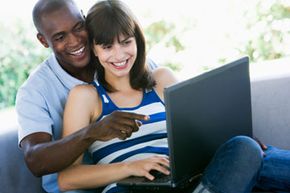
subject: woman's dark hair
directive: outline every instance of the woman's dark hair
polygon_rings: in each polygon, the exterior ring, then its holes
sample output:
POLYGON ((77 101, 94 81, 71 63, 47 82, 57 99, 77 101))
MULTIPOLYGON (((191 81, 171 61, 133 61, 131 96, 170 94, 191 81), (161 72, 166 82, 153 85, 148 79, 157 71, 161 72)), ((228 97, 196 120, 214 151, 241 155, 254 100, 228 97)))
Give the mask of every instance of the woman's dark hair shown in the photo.
MULTIPOLYGON (((118 39, 120 35, 124 35, 126 37, 135 37, 137 46, 137 56, 134 64, 130 72, 130 83, 133 88, 138 90, 141 89, 150 89, 155 86, 155 82, 151 74, 145 65, 146 61, 146 52, 145 39, 142 31, 136 19, 127 6, 120 1, 116 0, 107 0, 98 2, 90 9, 86 18, 86 25, 89 35, 89 40, 93 46, 94 44, 99 45, 108 45, 112 44, 117 36, 118 39)), ((109 92, 116 91, 105 79, 103 66, 100 63, 96 58, 98 78, 100 82, 105 88, 109 92)))

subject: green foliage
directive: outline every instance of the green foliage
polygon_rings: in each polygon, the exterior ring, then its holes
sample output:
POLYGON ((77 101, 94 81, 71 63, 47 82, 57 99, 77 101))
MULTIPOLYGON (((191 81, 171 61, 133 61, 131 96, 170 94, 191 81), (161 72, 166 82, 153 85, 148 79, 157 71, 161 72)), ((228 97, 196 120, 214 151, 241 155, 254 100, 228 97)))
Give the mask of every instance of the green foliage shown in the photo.
MULTIPOLYGON (((144 31, 145 34, 147 38, 146 39, 147 48, 149 51, 152 47, 157 45, 157 44, 161 45, 161 47, 165 49, 169 49, 172 48, 176 53, 185 49, 178 36, 179 34, 176 33, 176 27, 174 23, 170 23, 163 20, 162 21, 158 21, 153 23, 147 27, 144 31)), ((175 71, 179 71, 181 69, 181 65, 178 63, 174 63, 169 60, 163 64, 159 64, 165 66, 166 66, 170 68, 175 71)))
POLYGON ((169 32, 173 27, 173 25, 168 23, 164 21, 157 21, 159 22, 155 22, 150 25, 145 29, 144 28, 144 32, 146 35, 146 43, 149 49, 162 40, 166 34, 170 33, 169 32))
POLYGON ((287 27, 289 23, 290 15, 290 9, 289 5, 285 4, 286 1, 276 0, 278 1, 260 0, 255 4, 255 13, 247 12, 245 13, 245 17, 247 17, 247 27, 250 35, 245 45, 240 51, 242 53, 250 56, 250 59, 255 62, 280 58, 289 55, 290 53, 288 46, 284 46, 289 44, 290 33, 290 28, 287 27))
MULTIPOLYGON (((46 49, 42 49, 38 43, 34 34, 29 33, 29 29, 24 26, 22 22, 16 20, 15 23, 11 24, 12 28, 6 25, 0 25, 0 35, 1 33, 0 46, 1 44, 0 53, 0 109, 10 106, 15 105, 15 99, 17 91, 19 87, 26 79, 33 68, 44 59, 48 52, 46 49)), ((30 29, 33 29, 31 25, 30 29)))

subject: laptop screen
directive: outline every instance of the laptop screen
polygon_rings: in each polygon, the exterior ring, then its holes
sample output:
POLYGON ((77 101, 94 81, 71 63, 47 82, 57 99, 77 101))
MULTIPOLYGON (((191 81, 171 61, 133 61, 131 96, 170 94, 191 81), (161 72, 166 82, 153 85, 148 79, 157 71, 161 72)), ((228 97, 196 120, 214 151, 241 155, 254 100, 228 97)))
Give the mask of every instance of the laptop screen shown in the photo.
POLYGON ((249 66, 249 61, 248 56, 209 71, 205 73, 182 82, 165 89, 165 95, 166 117, 170 154, 171 174, 175 182, 178 183, 189 177, 200 174, 209 163, 218 147, 233 136, 242 135, 252 136, 251 96, 250 89, 249 66))

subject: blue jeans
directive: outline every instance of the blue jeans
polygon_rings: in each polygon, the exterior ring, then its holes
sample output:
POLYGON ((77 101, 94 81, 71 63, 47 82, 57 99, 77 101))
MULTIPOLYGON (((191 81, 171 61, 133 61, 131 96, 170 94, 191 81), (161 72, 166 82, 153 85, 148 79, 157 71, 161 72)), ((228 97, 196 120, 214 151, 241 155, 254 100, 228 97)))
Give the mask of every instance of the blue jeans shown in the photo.
POLYGON ((263 156, 262 151, 258 143, 252 139, 248 137, 244 136, 238 136, 231 139, 222 145, 217 151, 211 162, 206 169, 203 176, 201 180, 202 184, 210 191, 216 193, 249 193, 255 185, 257 181, 258 175, 262 165, 263 156))
POLYGON ((67 191, 61 193, 94 193, 97 191, 93 190, 70 190, 72 191, 67 191))
POLYGON ((257 187, 263 190, 272 191, 286 192, 290 192, 290 151, 288 150, 283 150, 276 148, 272 146, 268 146, 268 149, 265 151, 266 155, 263 160, 263 164, 261 170, 259 174, 259 178, 256 187, 257 187))

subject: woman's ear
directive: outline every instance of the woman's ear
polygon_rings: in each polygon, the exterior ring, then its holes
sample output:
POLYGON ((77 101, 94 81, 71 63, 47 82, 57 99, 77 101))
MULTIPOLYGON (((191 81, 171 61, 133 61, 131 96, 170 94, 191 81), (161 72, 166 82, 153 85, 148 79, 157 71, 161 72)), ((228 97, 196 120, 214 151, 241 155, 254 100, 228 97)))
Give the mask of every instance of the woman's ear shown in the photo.
POLYGON ((99 57, 98 56, 96 49, 95 50, 94 46, 92 46, 93 54, 94 52, 95 57, 99 57))
POLYGON ((37 33, 37 38, 40 42, 45 48, 49 48, 49 46, 45 38, 41 33, 37 33))

